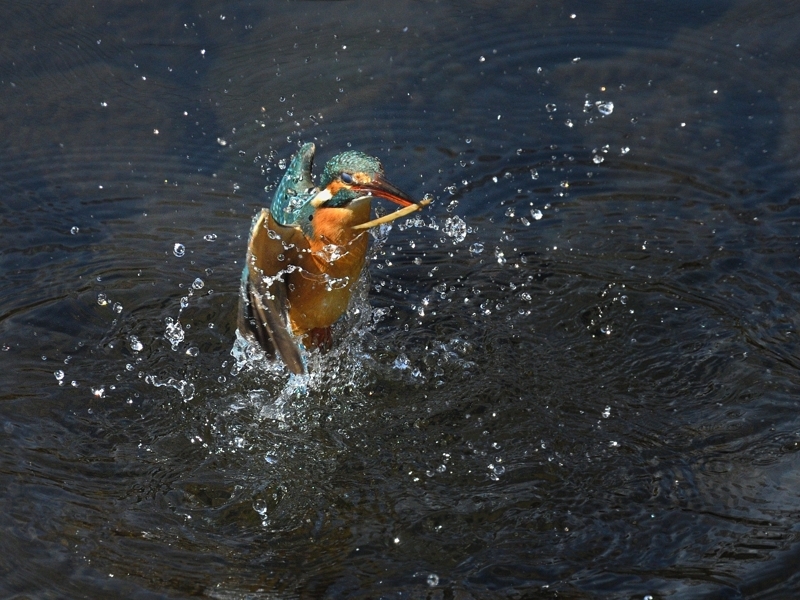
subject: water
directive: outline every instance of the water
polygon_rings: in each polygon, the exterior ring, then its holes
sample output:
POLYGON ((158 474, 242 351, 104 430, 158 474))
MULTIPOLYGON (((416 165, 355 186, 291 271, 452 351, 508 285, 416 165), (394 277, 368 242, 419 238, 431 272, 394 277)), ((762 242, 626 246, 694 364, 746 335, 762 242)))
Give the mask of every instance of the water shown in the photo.
POLYGON ((4 597, 341 597, 790 597, 798 590, 797 470, 800 439, 797 325, 798 128, 794 68, 799 15, 793 2, 711 4, 613 1, 531 6, 523 2, 296 3, 186 2, 176 6, 13 3, 2 9, 1 114, 0 359, 4 368, 0 401, 0 593, 4 597), (251 217, 267 200, 291 155, 305 140, 317 142, 320 162, 350 146, 381 157, 389 178, 411 194, 437 198, 425 211, 378 230, 373 259, 330 355, 310 357, 311 375, 297 379, 234 345, 239 279, 251 217))

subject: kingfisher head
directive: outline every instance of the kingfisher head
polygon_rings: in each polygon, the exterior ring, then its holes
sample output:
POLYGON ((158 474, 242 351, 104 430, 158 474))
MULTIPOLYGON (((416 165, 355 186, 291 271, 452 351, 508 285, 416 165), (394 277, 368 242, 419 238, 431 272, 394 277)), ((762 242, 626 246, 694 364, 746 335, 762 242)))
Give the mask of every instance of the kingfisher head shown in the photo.
POLYGON ((320 181, 321 190, 311 201, 311 205, 315 208, 327 207, 332 208, 344 208, 353 201, 373 197, 381 197, 407 208, 415 203, 410 197, 385 179, 383 167, 378 159, 357 151, 347 151, 333 157, 326 165, 320 181))

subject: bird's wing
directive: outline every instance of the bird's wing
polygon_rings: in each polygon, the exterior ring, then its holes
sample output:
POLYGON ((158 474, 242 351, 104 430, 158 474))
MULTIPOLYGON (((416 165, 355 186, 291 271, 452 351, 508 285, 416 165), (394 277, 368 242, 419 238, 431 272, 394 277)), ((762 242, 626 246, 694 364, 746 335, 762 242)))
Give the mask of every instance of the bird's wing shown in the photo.
POLYGON ((246 265, 243 275, 238 327, 242 333, 251 333, 267 353, 277 353, 292 373, 300 374, 305 372, 300 350, 291 332, 288 314, 287 265, 295 264, 291 259, 297 248, 293 243, 298 236, 303 239, 298 229, 283 227, 276 223, 267 210, 262 210, 255 221, 251 233, 246 265))
POLYGON ((293 158, 277 188, 270 209, 274 218, 280 225, 291 226, 303 222, 304 212, 314 209, 308 204, 314 194, 309 192, 314 188, 311 172, 315 153, 315 146, 312 142, 303 145, 293 158))

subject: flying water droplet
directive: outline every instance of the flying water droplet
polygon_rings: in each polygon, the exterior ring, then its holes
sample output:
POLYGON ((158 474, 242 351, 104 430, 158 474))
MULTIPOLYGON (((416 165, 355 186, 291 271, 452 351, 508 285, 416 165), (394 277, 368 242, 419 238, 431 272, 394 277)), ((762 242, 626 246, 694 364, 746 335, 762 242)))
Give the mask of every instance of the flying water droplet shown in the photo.
POLYGON ((170 317, 167 317, 166 321, 165 336, 170 343, 173 350, 177 350, 178 345, 184 340, 185 333, 179 320, 174 320, 170 317))
POLYGON ((98 305, 103 306, 109 305, 108 304, 108 299, 106 294, 102 293, 98 293, 97 297, 97 301, 98 305))
POLYGON ((443 232, 452 239, 454 244, 459 243, 465 239, 467 234, 467 230, 466 223, 458 216, 452 216, 454 217, 449 217, 444 221, 443 232))
POLYGON ((179 243, 175 243, 173 247, 173 254, 177 257, 183 257, 185 254, 185 247, 183 244, 179 243))
POLYGON ((610 101, 605 102, 599 101, 595 103, 598 109, 598 110, 602 115, 606 116, 611 115, 614 109, 614 103, 610 101))
POLYGON ((138 338, 138 337, 134 335, 130 335, 128 339, 129 346, 132 352, 140 352, 144 347, 142 343, 138 338))
POLYGON ((80 229, 78 226, 74 226, 70 229, 70 233, 73 235, 77 235, 79 233, 80 229))
POLYGON ((533 219, 537 221, 542 219, 543 218, 543 214, 541 210, 537 209, 531 209, 531 215, 533 219))
POLYGON ((482 253, 484 250, 484 244, 483 244, 479 242, 475 242, 470 246, 469 250, 471 254, 476 255, 482 253))
POLYGON ((410 368, 410 360, 404 353, 400 353, 397 357, 394 362, 394 368, 400 370, 405 370, 410 368))
POLYGON ((497 260, 498 264, 502 265, 506 264, 507 260, 504 255, 504 252, 498 248, 496 248, 495 251, 495 256, 497 260))

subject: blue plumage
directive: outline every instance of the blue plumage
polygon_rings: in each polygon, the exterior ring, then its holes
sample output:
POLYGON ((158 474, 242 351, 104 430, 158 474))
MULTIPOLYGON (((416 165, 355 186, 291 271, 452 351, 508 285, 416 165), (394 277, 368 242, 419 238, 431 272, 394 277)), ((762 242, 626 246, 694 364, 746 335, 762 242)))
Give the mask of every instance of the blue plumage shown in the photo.
POLYGON ((316 145, 312 143, 305 143, 292 159, 275 192, 270 209, 273 218, 280 224, 286 226, 304 225, 315 209, 308 203, 319 190, 314 185, 311 174, 316 145))

